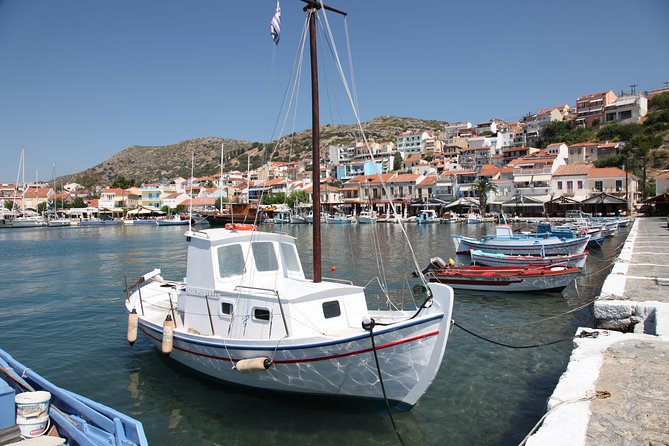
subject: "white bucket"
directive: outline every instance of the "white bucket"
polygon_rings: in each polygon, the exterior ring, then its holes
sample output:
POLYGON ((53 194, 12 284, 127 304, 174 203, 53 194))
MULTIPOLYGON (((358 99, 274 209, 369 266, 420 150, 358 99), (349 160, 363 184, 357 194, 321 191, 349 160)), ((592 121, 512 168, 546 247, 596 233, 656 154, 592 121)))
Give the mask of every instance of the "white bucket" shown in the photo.
POLYGON ((52 395, 46 391, 35 391, 33 392, 28 392, 18 393, 15 397, 17 417, 28 418, 40 417, 44 413, 48 413, 49 403, 52 395))
POLYGON ((48 413, 44 413, 43 415, 35 418, 25 418, 17 416, 16 424, 20 427, 21 435, 24 437, 31 438, 40 436, 44 434, 47 430, 49 422, 49 417, 48 413))
POLYGON ((44 391, 28 392, 20 393, 15 396, 16 410, 16 423, 19 427, 23 436, 31 438, 44 434, 48 427, 49 421, 49 405, 51 397, 51 393, 44 391))

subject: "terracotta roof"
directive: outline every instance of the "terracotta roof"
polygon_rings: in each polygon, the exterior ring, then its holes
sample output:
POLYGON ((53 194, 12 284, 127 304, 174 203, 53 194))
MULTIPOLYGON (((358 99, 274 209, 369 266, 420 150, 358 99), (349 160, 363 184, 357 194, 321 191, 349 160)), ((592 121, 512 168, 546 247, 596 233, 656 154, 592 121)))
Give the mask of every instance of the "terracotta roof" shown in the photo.
POLYGON ((553 176, 566 176, 583 175, 587 175, 590 170, 594 168, 594 164, 588 164, 581 163, 577 164, 564 165, 559 166, 557 170, 554 172, 553 176))
POLYGON ((118 188, 107 188, 102 191, 102 193, 108 194, 111 193, 119 195, 123 195, 127 193, 126 192, 124 189, 118 188))
POLYGON ((484 164, 479 174, 482 176, 493 176, 498 172, 498 168, 495 166, 491 164, 484 164))
POLYGON ((657 179, 669 179, 669 172, 664 172, 655 177, 657 179))
POLYGON ((26 198, 46 198, 48 197, 48 193, 53 190, 50 188, 28 188, 25 193, 24 196, 26 198))
POLYGON ((411 157, 404 160, 405 164, 407 162, 417 162, 424 161, 419 157, 411 157))
POLYGON ((408 182, 412 181, 414 182, 418 180, 422 175, 416 174, 400 174, 402 175, 398 175, 391 179, 392 182, 408 182))
POLYGON ((572 144, 567 147, 573 148, 571 147, 587 147, 598 146, 598 143, 590 142, 585 142, 587 143, 582 143, 572 144))
POLYGON ((435 184, 437 180, 437 178, 435 175, 431 175, 426 177, 418 184, 421 186, 427 186, 435 184))
MULTIPOLYGON (((589 171, 588 176, 590 178, 599 178, 620 177, 625 177, 626 175, 625 171, 617 167, 607 167, 605 168, 593 168, 589 171)), ((631 174, 628 175, 632 176, 631 174)))

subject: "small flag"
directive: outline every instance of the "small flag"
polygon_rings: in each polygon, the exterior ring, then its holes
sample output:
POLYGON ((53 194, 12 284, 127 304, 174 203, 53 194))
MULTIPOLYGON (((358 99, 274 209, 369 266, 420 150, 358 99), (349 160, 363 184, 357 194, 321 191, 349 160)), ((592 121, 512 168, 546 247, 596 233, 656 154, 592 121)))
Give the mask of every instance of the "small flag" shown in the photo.
POLYGON ((277 1, 276 11, 271 20, 270 25, 270 35, 275 45, 278 45, 280 38, 280 22, 281 12, 279 2, 277 1))

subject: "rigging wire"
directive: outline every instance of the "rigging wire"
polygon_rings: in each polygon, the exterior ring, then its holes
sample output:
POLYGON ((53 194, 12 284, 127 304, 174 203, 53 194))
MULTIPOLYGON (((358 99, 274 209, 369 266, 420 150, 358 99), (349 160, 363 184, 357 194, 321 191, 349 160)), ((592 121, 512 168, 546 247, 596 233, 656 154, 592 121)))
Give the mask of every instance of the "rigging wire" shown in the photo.
MULTIPOLYGON (((322 11, 329 37, 335 56, 336 66, 348 98, 353 110, 359 130, 362 135, 363 141, 373 162, 375 158, 361 123, 359 112, 356 106, 349 86, 343 71, 341 63, 332 32, 322 1, 320 0, 322 11)), ((428 283, 421 270, 414 250, 409 241, 408 235, 404 227, 400 225, 401 230, 407 242, 408 248, 420 279, 423 284, 427 287, 428 283)), ((385 191, 386 195, 390 197, 388 187, 383 178, 383 175, 379 174, 378 176, 381 182, 383 190, 385 191)), ((394 214, 397 214, 393 200, 388 200, 394 214)))

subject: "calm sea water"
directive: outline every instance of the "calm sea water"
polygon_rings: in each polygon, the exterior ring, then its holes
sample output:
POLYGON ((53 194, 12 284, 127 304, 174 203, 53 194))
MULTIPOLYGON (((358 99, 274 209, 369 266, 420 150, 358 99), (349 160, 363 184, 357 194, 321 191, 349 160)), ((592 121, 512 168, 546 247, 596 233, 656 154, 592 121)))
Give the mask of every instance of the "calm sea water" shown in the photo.
MULTIPOLYGON (((142 337, 130 348, 125 340, 124 277, 130 282, 157 266, 166 278, 180 279, 186 274, 184 227, 122 226, 115 227, 0 230, 1 311, 0 318, 1 347, 56 384, 109 405, 141 420, 152 445, 397 445, 388 416, 349 404, 252 392, 209 381, 167 360, 142 337)), ((567 363, 572 347, 571 341, 534 349, 508 349, 475 338, 456 327, 450 336, 442 368, 428 392, 412 411, 394 415, 406 445, 510 445, 519 443, 544 413, 545 405, 567 363)), ((592 300, 626 234, 620 233, 605 242, 601 251, 592 251, 587 264, 588 272, 561 294, 536 295, 457 292, 453 318, 459 324, 483 336, 513 345, 529 345, 572 337, 577 327, 591 324, 591 312, 587 309, 536 324, 531 323, 568 311, 592 300)), ((397 288, 411 289, 417 283, 409 275, 415 267, 397 224, 365 225, 323 225, 322 239, 324 276, 351 280, 363 286, 373 277, 382 275, 397 288), (382 274, 374 254, 378 248, 383 254, 382 274)), ((434 256, 455 257, 450 233, 465 233, 473 237, 494 230, 493 225, 443 225, 405 226, 421 268, 434 256)), ((277 229, 297 237, 305 271, 311 271, 311 227, 288 224, 277 229)))

